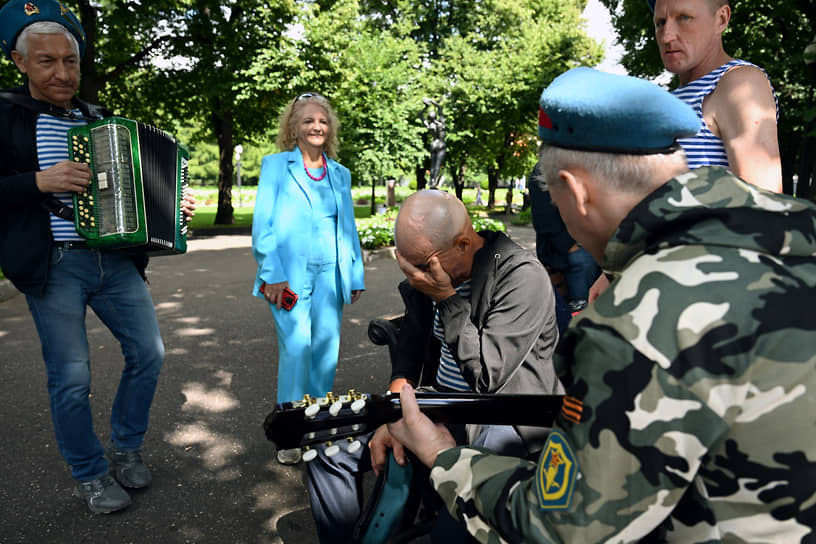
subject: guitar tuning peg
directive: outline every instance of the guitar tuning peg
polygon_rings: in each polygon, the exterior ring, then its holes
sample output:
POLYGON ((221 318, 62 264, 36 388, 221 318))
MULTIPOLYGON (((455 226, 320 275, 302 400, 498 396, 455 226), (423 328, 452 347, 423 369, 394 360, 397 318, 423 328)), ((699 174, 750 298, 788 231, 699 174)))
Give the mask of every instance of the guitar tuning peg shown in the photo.
POLYGON ((360 412, 365 407, 366 401, 362 398, 355 400, 351 405, 351 407, 352 411, 356 414, 360 412))
POLYGON ((343 404, 342 402, 338 400, 331 405, 329 409, 329 412, 331 416, 337 416, 342 408, 343 404))
POLYGON ((348 438, 349 443, 348 450, 347 448, 348 453, 353 454, 355 453, 363 447, 362 443, 358 440, 352 438, 348 438))
MULTIPOLYGON (((328 457, 332 457, 340 452, 340 448, 337 444, 332 444, 327 447, 325 451, 325 455, 328 457)), ((331 443, 326 443, 329 444, 331 443)))
POLYGON ((305 447, 302 457, 303 461, 305 462, 309 462, 313 460, 317 457, 317 450, 307 447, 305 447))
POLYGON ((317 404, 311 404, 304 410, 304 414, 307 418, 312 419, 318 414, 320 410, 320 406, 317 404))

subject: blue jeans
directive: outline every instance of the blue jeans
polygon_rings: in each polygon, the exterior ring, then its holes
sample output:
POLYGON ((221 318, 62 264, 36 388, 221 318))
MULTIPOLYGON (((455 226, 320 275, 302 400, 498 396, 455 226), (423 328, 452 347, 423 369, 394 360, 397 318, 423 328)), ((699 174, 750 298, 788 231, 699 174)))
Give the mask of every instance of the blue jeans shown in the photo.
POLYGON ((52 248, 48 283, 43 296, 25 295, 40 337, 42 352, 46 367, 51 412, 57 444, 75 479, 85 481, 101 477, 109 471, 103 448, 94 431, 89 396, 91 388, 90 359, 85 325, 86 307, 90 306, 121 344, 125 364, 110 416, 111 440, 119 448, 126 451, 140 449, 148 424, 149 413, 164 355, 164 350, 151 296, 133 261, 122 252, 75 249, 52 248))
POLYGON ((578 250, 568 253, 567 257, 568 263, 568 267, 564 274, 567 285, 568 293, 568 301, 580 300, 584 300, 588 299, 589 289, 598 277, 601 271, 599 266, 589 252, 581 246, 578 250))

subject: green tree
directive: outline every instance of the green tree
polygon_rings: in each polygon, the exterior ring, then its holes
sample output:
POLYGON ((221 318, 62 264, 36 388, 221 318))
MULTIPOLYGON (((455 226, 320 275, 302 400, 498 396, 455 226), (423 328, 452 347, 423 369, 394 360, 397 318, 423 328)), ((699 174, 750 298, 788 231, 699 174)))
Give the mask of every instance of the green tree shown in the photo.
MULTIPOLYGON (((816 20, 816 4, 811 0, 731 0, 732 17, 728 28, 723 36, 724 49, 731 55, 757 64, 766 70, 772 80, 779 102, 779 137, 785 193, 792 193, 792 175, 797 174, 804 183, 812 174, 815 147, 816 86, 813 72, 809 72, 804 61, 804 49, 814 37, 814 24, 816 20)), ((612 12, 612 21, 624 50, 621 63, 630 74, 643 77, 652 77, 663 72, 663 67, 655 41, 652 15, 645 0, 600 0, 612 12)), ((670 89, 678 84, 675 76, 670 89)), ((810 198, 816 197, 811 187, 810 198)))
POLYGON ((448 166, 459 196, 464 186, 464 173, 469 164, 486 172, 488 177, 488 206, 495 206, 495 191, 501 179, 514 179, 528 174, 535 161, 538 101, 541 91, 558 74, 577 65, 595 65, 602 57, 600 45, 588 38, 580 24, 580 15, 585 2, 552 0, 519 2, 507 0, 491 0, 477 4, 470 15, 473 23, 471 31, 454 34, 445 39, 436 68, 445 81, 447 117, 451 125, 448 131, 448 166))
POLYGON ((306 65, 294 80, 297 87, 325 93, 340 117, 341 161, 348 166, 354 179, 371 183, 371 205, 374 212, 374 188, 387 177, 397 177, 417 161, 422 152, 420 132, 410 121, 419 101, 420 75, 418 68, 421 64, 419 50, 414 41, 383 33, 367 24, 361 15, 357 0, 340 0, 322 10, 318 5, 305 6, 299 21, 302 26, 302 34, 298 42, 299 55, 306 65))
POLYGON ((173 97, 172 104, 177 118, 199 120, 197 140, 214 138, 219 149, 218 203, 215 224, 229 224, 233 223, 232 188, 234 177, 234 149, 237 144, 248 144, 265 133, 274 120, 276 113, 288 98, 279 85, 295 68, 291 43, 286 24, 294 14, 295 5, 287 0, 268 2, 249 0, 218 2, 210 0, 192 0, 178 24, 179 32, 170 41, 170 55, 183 60, 176 65, 165 68, 153 82, 153 90, 173 97), (264 57, 265 66, 257 64, 258 57, 264 57))

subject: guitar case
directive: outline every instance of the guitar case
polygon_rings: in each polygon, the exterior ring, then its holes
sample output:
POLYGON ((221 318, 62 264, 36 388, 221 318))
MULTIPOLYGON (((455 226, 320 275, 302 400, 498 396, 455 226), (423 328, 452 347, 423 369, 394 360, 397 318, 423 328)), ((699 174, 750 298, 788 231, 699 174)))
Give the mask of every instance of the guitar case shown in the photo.
POLYGON ((392 451, 389 451, 385 470, 379 475, 375 484, 372 496, 355 527, 354 534, 354 544, 381 544, 386 542, 402 518, 404 510, 410 492, 413 473, 412 462, 402 466, 397 463, 392 451))
POLYGON ((353 544, 377 544, 407 542, 429 531, 435 515, 428 512, 422 512, 419 520, 415 519, 420 502, 431 489, 427 482, 429 470, 410 454, 408 463, 404 466, 399 465, 394 457, 393 452, 389 451, 386 467, 377 478, 371 495, 355 527, 353 535, 353 544))

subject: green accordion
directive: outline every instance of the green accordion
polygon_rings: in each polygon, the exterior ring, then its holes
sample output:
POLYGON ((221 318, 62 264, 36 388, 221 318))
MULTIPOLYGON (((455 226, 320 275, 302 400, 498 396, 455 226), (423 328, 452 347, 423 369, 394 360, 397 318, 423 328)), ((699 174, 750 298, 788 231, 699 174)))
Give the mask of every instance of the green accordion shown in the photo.
POLYGON ((189 152, 168 133, 142 123, 119 117, 112 117, 70 129, 68 133, 69 150, 74 161, 88 163, 92 173, 92 179, 87 189, 73 196, 75 228, 91 247, 111 249, 115 248, 138 247, 151 255, 184 253, 186 249, 187 224, 182 209, 182 201, 189 190, 188 164, 189 152))

